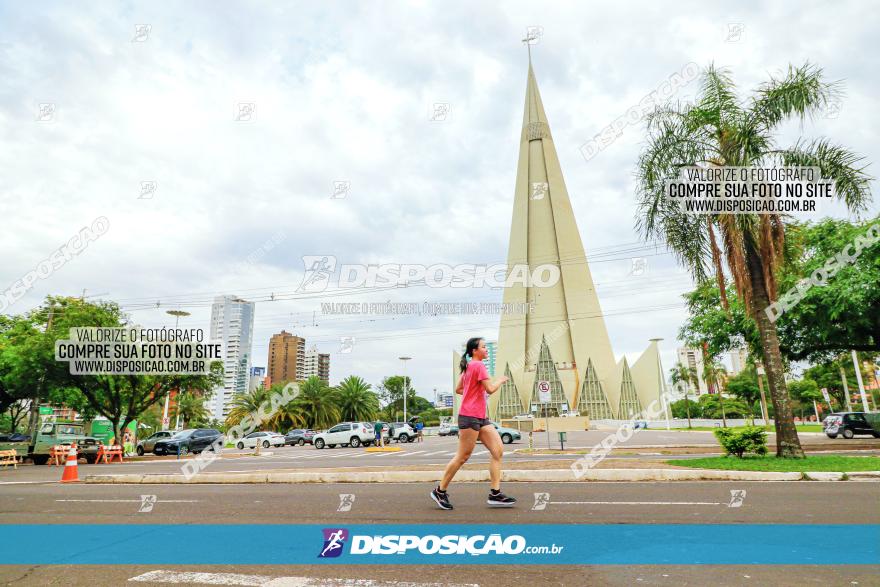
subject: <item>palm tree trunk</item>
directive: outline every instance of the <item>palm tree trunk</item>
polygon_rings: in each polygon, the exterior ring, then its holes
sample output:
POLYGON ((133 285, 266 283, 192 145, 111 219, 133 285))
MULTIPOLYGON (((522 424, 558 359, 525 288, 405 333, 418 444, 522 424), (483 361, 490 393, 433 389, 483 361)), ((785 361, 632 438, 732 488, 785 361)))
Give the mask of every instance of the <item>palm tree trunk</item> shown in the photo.
POLYGON ((769 297, 764 277, 762 260, 752 236, 747 232, 745 236, 746 262, 752 289, 751 304, 751 314, 757 325, 760 335, 762 352, 771 398, 775 413, 775 426, 777 450, 776 457, 793 458, 805 458, 794 423, 791 400, 786 388, 782 360, 775 323, 771 322, 765 310, 770 304, 769 297))

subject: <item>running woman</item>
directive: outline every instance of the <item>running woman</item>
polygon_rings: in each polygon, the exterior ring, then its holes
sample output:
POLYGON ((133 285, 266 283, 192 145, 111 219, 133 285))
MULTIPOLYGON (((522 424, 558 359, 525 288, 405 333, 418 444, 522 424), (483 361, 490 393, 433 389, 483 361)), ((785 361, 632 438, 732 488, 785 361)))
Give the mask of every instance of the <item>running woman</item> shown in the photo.
POLYGON ((431 497, 441 509, 452 510, 447 489, 453 478, 462 465, 466 463, 471 455, 478 438, 490 453, 490 478, 491 484, 487 504, 494 507, 511 507, 516 503, 516 499, 505 495, 500 491, 503 443, 495 427, 487 417, 487 401, 488 395, 496 392, 509 378, 503 376, 492 382, 485 366, 482 362, 488 355, 484 339, 478 337, 467 340, 465 352, 460 364, 461 374, 456 393, 462 395, 458 419, 459 431, 458 435, 459 441, 457 453, 447 465, 441 482, 431 493, 431 497))

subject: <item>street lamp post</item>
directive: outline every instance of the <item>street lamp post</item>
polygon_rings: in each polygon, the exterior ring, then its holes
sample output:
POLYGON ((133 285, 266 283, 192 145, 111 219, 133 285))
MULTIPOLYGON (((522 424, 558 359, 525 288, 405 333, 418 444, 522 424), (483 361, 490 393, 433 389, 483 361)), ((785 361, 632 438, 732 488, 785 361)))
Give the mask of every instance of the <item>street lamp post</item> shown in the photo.
POLYGON ((407 361, 411 360, 411 357, 406 356, 402 356, 398 358, 403 362, 404 380, 403 403, 404 412, 403 421, 407 423, 407 404, 408 384, 408 380, 406 374, 406 365, 407 361))
MULTIPOLYGON (((167 429, 169 424, 168 415, 170 399, 170 389, 165 400, 163 415, 163 428, 167 429)), ((183 316, 188 316, 192 314, 188 312, 180 310, 167 310, 166 313, 175 317, 175 329, 177 329, 179 322, 179 318, 183 316)), ((176 420, 175 429, 177 429, 179 425, 179 408, 176 420)), ((177 393, 181 393, 179 389, 177 393)))

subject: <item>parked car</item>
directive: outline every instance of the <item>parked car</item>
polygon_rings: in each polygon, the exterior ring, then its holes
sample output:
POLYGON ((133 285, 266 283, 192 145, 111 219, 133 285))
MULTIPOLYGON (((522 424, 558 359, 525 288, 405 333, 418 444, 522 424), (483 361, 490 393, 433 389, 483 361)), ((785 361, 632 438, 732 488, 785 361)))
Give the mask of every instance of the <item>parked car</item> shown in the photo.
POLYGON ((415 440, 417 434, 413 427, 409 423, 401 422, 396 422, 391 424, 390 439, 398 441, 399 443, 412 442, 415 440))
POLYGON ((851 439, 856 435, 872 435, 876 438, 880 438, 880 423, 875 423, 873 427, 864 412, 847 412, 845 413, 834 413, 825 418, 823 422, 823 430, 829 438, 836 438, 840 435, 847 439, 851 439))
POLYGON ((559 415, 562 417, 577 417, 579 416, 579 412, 575 410, 565 410, 559 415))
POLYGON ((30 436, 25 434, 19 433, 13 433, 11 434, 4 434, 0 435, 0 442, 26 442, 30 441, 30 436))
POLYGON ((529 420, 534 419, 534 415, 530 413, 526 413, 528 414, 521 414, 514 416, 513 420, 529 420))
POLYGON ((284 446, 286 443, 286 437, 277 432, 269 431, 256 431, 245 436, 236 443, 237 449, 255 448, 258 444, 265 448, 272 446, 284 446))
POLYGON ((334 448, 338 445, 343 446, 348 446, 355 448, 362 445, 368 446, 375 441, 375 434, 373 428, 373 424, 369 422, 342 422, 324 432, 319 433, 314 436, 313 443, 316 449, 322 449, 326 446, 330 448, 334 448))
POLYGON ((222 438, 222 434, 216 429, 199 428, 197 429, 188 429, 178 432, 169 438, 157 441, 154 447, 154 453, 158 455, 171 455, 182 454, 190 452, 195 453, 199 453, 207 449, 213 450, 213 444, 217 439, 222 438))
POLYGON ((302 446, 305 444, 312 444, 316 431, 309 429, 292 429, 285 436, 285 444, 290 445, 297 445, 302 446))
POLYGON ((521 435, 519 431, 515 429, 504 427, 499 426, 498 424, 493 422, 492 424, 498 432, 504 444, 511 444, 515 440, 521 440, 521 435))
POLYGON ((454 425, 448 422, 445 422, 440 425, 438 432, 438 436, 457 436, 459 431, 458 425, 454 425))
POLYGON ((136 448, 136 452, 139 456, 143 456, 146 453, 152 453, 154 450, 155 444, 160 440, 172 437, 175 433, 173 431, 163 430, 155 433, 145 439, 138 441, 136 448))

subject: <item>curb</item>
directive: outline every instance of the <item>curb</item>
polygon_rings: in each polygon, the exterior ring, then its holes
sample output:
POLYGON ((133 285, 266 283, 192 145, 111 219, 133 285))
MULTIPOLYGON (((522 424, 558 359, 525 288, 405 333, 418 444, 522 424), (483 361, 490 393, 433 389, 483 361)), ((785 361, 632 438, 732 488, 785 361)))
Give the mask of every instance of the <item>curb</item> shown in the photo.
MULTIPOLYGON (((502 472, 502 480, 510 482, 588 482, 699 481, 795 481, 804 480, 827 481, 841 481, 845 479, 880 481, 880 471, 843 473, 833 472, 781 472, 669 469, 602 469, 586 470, 578 479, 570 469, 539 470, 511 470, 502 472)), ((187 480, 183 475, 169 474, 143 474, 87 475, 85 483, 112 484, 228 484, 301 483, 425 483, 438 481, 442 473, 438 471, 297 471, 293 472, 213 473, 201 473, 187 480)), ((489 480, 488 470, 461 470, 455 480, 465 482, 481 482, 489 480)))

